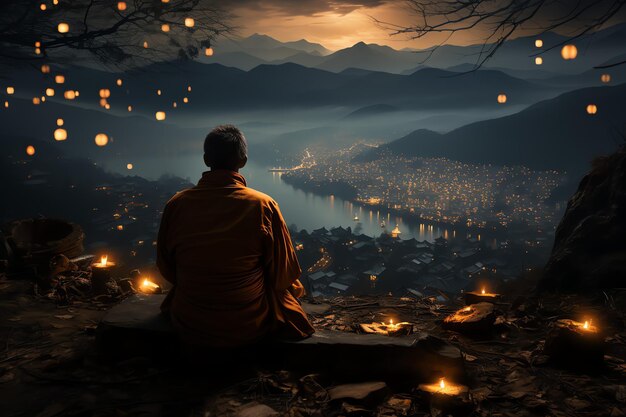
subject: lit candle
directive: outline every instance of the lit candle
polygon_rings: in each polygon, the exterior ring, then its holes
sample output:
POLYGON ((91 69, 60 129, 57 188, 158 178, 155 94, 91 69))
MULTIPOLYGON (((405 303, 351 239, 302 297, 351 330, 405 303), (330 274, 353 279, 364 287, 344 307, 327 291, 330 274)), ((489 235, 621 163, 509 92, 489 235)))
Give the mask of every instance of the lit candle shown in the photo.
POLYGON ((113 262, 109 261, 108 255, 102 255, 100 260, 92 264, 92 292, 95 294, 103 294, 107 292, 106 284, 111 280, 111 271, 117 265, 113 262))
POLYGON ((438 381, 431 384, 420 384, 418 387, 419 391, 426 397, 429 398, 432 406, 445 412, 445 414, 452 414, 457 415, 456 413, 471 406, 468 394, 469 390, 467 386, 448 381, 442 377, 438 381))
POLYGON ((156 294, 161 293, 161 287, 157 284, 151 281, 147 278, 143 278, 145 279, 142 281, 140 286, 141 292, 148 294, 156 294))
POLYGON ((488 292, 487 287, 482 287, 480 291, 473 291, 465 293, 465 302, 467 305, 474 304, 481 302, 485 302, 494 303, 500 298, 500 294, 488 292))
POLYGON ((605 345, 604 338, 598 326, 593 324, 592 319, 587 319, 583 321, 577 321, 569 319, 560 319, 553 323, 547 336, 544 348, 544 353, 548 355, 554 363, 576 368, 586 368, 598 366, 603 362, 604 358, 605 345))

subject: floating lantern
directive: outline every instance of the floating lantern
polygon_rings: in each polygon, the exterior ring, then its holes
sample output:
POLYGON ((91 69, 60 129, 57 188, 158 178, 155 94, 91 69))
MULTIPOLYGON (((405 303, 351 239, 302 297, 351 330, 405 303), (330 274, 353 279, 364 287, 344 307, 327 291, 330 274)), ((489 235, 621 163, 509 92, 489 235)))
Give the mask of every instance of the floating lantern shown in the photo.
POLYGON ((158 96, 161 96, 162 93, 160 89, 159 88, 156 92, 158 96))
POLYGON ((99 100, 99 105, 104 108, 107 104, 108 103, 106 99, 104 98, 103 98, 99 100))
POLYGON ((74 93, 75 93, 75 97, 79 97, 79 93, 80 94, 78 90, 75 90, 74 93))
POLYGON ((109 89, 100 89, 99 91, 99 95, 100 97, 105 99, 110 97, 111 93, 109 89))
POLYGON ((38 48, 41 46, 41 42, 40 41, 36 41, 35 43, 35 47, 38 48))
POLYGON ((117 3, 117 7, 119 11, 125 11, 127 9, 127 5, 126 2, 122 1, 121 1, 117 3))
POLYGON ((561 55, 564 60, 572 60, 576 58, 578 53, 577 49, 575 45, 570 44, 563 46, 563 47, 561 51, 561 55))
POLYGON ((162 3, 166 4, 170 2, 170 0, 161 0, 162 2, 162 3))
POLYGON ((74 100, 76 97, 76 92, 72 90, 68 90, 64 92, 64 98, 68 100, 74 100))
POLYGON ((133 109, 131 105, 130 104, 127 108, 128 112, 132 112, 133 109))
POLYGON ((58 118, 56 122, 57 126, 59 126, 60 127, 64 125, 64 120, 62 118, 58 118))
POLYGON ((100 147, 103 147, 107 145, 109 141, 109 139, 107 135, 103 133, 100 133, 95 136, 95 144, 100 147))
POLYGON ((207 47, 205 50, 205 55, 208 57, 213 56, 214 52, 212 47, 207 47))
POLYGON ((119 231, 123 231, 124 230, 124 226, 120 224, 121 225, 117 225, 116 229, 119 231))
POLYGON ((169 32, 170 30, 170 25, 165 23, 161 25, 161 30, 164 32, 169 32))
POLYGON ((35 147, 31 145, 30 145, 26 147, 26 154, 29 156, 33 156, 35 153, 35 147))
POLYGON ((156 294, 161 293, 161 287, 157 284, 153 282, 146 278, 141 282, 140 288, 141 292, 149 294, 156 294))
POLYGON ((611 75, 609 74, 602 74, 600 78, 601 78, 601 82, 605 83, 609 83, 611 80, 611 75))
POLYGON ((189 101, 190 100, 186 97, 184 97, 183 100, 184 103, 188 103, 189 101))
POLYGON ((45 94, 50 97, 54 96, 55 94, 55 90, 52 88, 48 88, 45 90, 45 94))
POLYGON ((35 53, 36 55, 40 55, 41 53, 41 49, 39 48, 35 48, 35 53))
POLYGON ((538 65, 542 65, 543 63, 543 58, 541 57, 536 57, 535 60, 535 64, 538 65))
POLYGON ((111 271, 117 265, 113 262, 109 261, 107 255, 102 255, 100 260, 92 264, 92 275, 91 279, 92 287, 92 292, 95 294, 103 294, 107 292, 107 284, 111 279, 111 271))
POLYGON ((143 43, 143 48, 147 49, 149 46, 148 47, 148 43, 149 42, 145 41, 143 43))
POLYGON ((68 33, 70 28, 68 23, 59 23, 57 27, 58 32, 64 34, 64 33, 68 33))
POLYGON ((166 118, 166 113, 162 111, 157 111, 155 115, 156 120, 161 121, 165 120, 166 118))
POLYGON ((597 106, 594 104, 588 104, 586 108, 587 113, 591 115, 595 115, 597 112, 597 106))
POLYGON ((42 103, 46 101, 46 96, 44 95, 45 96, 41 96, 41 101, 42 103))
POLYGON ((175 102, 173 102, 172 106, 173 108, 177 108, 177 103, 175 102))
POLYGON ((507 102, 507 98, 506 94, 502 94, 504 93, 497 95, 497 101, 499 104, 503 104, 507 102))
POLYGON ((184 23, 186 27, 190 28, 195 26, 195 20, 193 18, 187 17, 186 19, 185 17, 184 23))
POLYGON ((127 166, 126 166, 128 170, 132 170, 133 169, 133 165, 132 163, 128 163, 127 166))
POLYGON ((6 92, 8 95, 12 95, 16 92, 15 91, 14 87, 10 86, 6 88, 6 92))
POLYGON ((111 108, 109 103, 106 103, 104 106, 105 109, 108 110, 111 108))
POLYGON ((537 39, 536 41, 535 39, 535 47, 540 48, 543 46, 543 41, 541 39, 537 39))
POLYGON ((45 11, 47 8, 46 4, 42 4, 44 3, 40 4, 40 9, 41 11, 45 11))
POLYGON ((59 74, 55 76, 55 83, 60 84, 66 83, 65 82, 65 78, 64 76, 59 74))
POLYGON ((5 100, 4 105, 5 108, 9 108, 9 103, 10 102, 6 101, 5 100))
POLYGON ((51 73, 50 72, 50 66, 46 64, 45 64, 41 66, 41 72, 45 74, 51 73))
POLYGON ((54 131, 54 139, 57 141, 65 141, 67 138, 67 132, 65 129, 59 128, 54 131))
POLYGON ((38 97, 34 97, 32 100, 33 104, 35 105, 39 105, 41 103, 41 99, 38 97))
POLYGON ((192 91, 192 87, 190 85, 187 87, 187 91, 190 92, 192 91))
POLYGON ((116 81, 116 85, 118 86, 122 86, 123 84, 123 80, 121 79, 117 79, 116 81))

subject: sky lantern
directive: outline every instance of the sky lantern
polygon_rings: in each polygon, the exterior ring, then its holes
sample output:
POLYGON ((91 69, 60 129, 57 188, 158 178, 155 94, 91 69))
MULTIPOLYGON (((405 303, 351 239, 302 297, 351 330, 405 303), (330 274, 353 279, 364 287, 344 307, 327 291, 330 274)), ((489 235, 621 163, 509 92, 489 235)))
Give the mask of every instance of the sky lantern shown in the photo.
POLYGON ((111 108, 109 103, 106 103, 104 106, 104 107, 106 110, 110 110, 110 108, 111 108))
POLYGON ((38 97, 34 97, 32 100, 33 104, 35 105, 39 105, 41 103, 41 99, 38 97))
POLYGON ((184 21, 185 26, 190 28, 195 26, 195 20, 193 18, 189 17, 186 17, 184 21))
POLYGON ((576 46, 572 44, 564 45, 561 51, 561 55, 564 60, 572 60, 576 58, 578 53, 576 46))
POLYGON ((46 64, 45 64, 41 66, 41 72, 45 74, 51 73, 50 72, 50 66, 46 64))
POLYGON ((65 141, 67 138, 67 132, 65 129, 59 128, 54 131, 54 139, 57 141, 65 141))
POLYGON ((189 101, 190 100, 186 97, 184 97, 183 100, 184 103, 188 103, 189 101))
POLYGON ((41 47, 41 43, 40 41, 36 41, 35 43, 35 47, 37 48, 41 47))
POLYGON ((158 89, 156 93, 158 93, 156 94, 160 96, 162 93, 160 89, 158 89))
POLYGON ((119 11, 123 11, 127 9, 127 5, 126 2, 122 1, 121 1, 117 3, 117 7, 119 11))
POLYGON ((109 98, 111 94, 110 90, 108 89, 100 89, 99 92, 99 96, 104 99, 109 98))
POLYGON ((597 113, 597 106, 594 104, 589 104, 588 106, 587 104, 586 110, 588 114, 593 115, 597 113))
POLYGON ((64 120, 62 118, 58 118, 56 122, 57 126, 59 126, 60 127, 64 125, 64 120))
POLYGON ((128 170, 132 170, 133 169, 133 165, 132 163, 128 163, 127 166, 126 166, 128 170))
POLYGON ((15 91, 14 87, 10 86, 9 85, 6 89, 6 93, 9 95, 11 95, 15 93, 15 91))
POLYGON ((161 121, 165 120, 166 118, 166 113, 162 111, 157 111, 155 115, 156 120, 161 121))
POLYGON ((99 101, 99 105, 104 108, 105 106, 106 108, 107 103, 108 103, 106 99, 107 98, 101 98, 99 101))
POLYGON ((130 104, 127 108, 128 112, 132 112, 133 109, 131 105, 130 104))
POLYGON ((535 47, 540 48, 543 46, 543 40, 539 39, 538 39, 536 40, 535 41, 535 47))
POLYGON ((166 23, 165 23, 161 25, 161 30, 166 33, 170 31, 170 25, 166 23))
POLYGON ((40 55, 41 53, 41 49, 39 48, 35 48, 35 53, 36 55, 40 55))
POLYGON ((46 101, 46 97, 47 96, 43 95, 40 97, 41 101, 41 102, 45 102, 46 101))
POLYGON ((60 74, 55 76, 55 81, 57 84, 61 84, 65 83, 65 77, 62 75, 60 74))
POLYGON ((143 44, 143 48, 147 49, 149 46, 147 41, 144 41, 143 44))
POLYGON ((543 58, 541 57, 536 57, 535 60, 535 64, 538 65, 542 65, 543 63, 543 58))
POLYGON ((192 91, 192 87, 190 85, 187 87, 187 91, 190 92, 192 91))
POLYGON ((75 91, 71 90, 68 90, 64 92, 64 98, 68 100, 73 100, 76 98, 76 94, 75 91))
POLYGON ((40 10, 45 11, 47 9, 47 5, 43 3, 40 6, 40 10))
POLYGON ((35 150, 34 146, 30 145, 26 147, 26 154, 30 156, 33 156, 35 154, 35 150))
POLYGON ((103 147, 107 145, 109 141, 109 139, 107 135, 103 133, 98 133, 95 137, 95 139, 94 140, 96 145, 100 147, 103 147))
POLYGON ((611 75, 609 74, 602 74, 601 77, 601 82, 605 83, 609 83, 611 80, 611 75))
POLYGON ((59 23, 57 27, 58 32, 64 34, 69 32, 69 25, 70 24, 62 22, 64 23, 59 23))
POLYGON ((48 88, 45 90, 45 94, 50 97, 54 96, 55 94, 55 90, 52 88, 48 88))
POLYGON ((116 81, 116 85, 118 86, 122 86, 123 84, 123 80, 121 79, 117 79, 116 81))
POLYGON ((497 101, 499 104, 503 104, 507 102, 507 98, 506 94, 502 93, 497 96, 497 101))
POLYGON ((4 105, 5 108, 9 108, 9 103, 10 102, 6 101, 5 100, 4 105))
POLYGON ((177 102, 173 102, 172 106, 173 108, 177 108, 177 102))
POLYGON ((205 50, 205 56, 209 57, 212 56, 213 56, 214 52, 212 47, 207 47, 205 50))

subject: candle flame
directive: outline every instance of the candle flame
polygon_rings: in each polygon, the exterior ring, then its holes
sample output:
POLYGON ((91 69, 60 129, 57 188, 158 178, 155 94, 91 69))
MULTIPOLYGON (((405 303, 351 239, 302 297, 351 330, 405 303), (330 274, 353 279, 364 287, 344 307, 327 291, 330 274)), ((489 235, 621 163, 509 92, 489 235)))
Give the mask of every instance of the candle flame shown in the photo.
POLYGON ((393 321, 391 318, 389 322, 391 326, 392 324, 393 326, 393 321))
POLYGON ((583 326, 584 329, 589 329, 589 321, 585 321, 585 322, 583 326))
POLYGON ((472 308, 469 306, 467 307, 466 307, 462 310, 467 312, 471 311, 472 308))
POLYGON ((100 266, 102 267, 106 267, 107 265, 108 256, 107 255, 103 255, 101 258, 100 262, 100 266))
POLYGON ((445 389, 445 385, 444 378, 441 378, 439 382, 439 385, 442 390, 445 389))
POLYGON ((145 278, 142 283, 142 287, 147 290, 155 290, 159 288, 160 288, 159 285, 151 281, 147 278, 145 278))
POLYGON ((486 292, 484 286, 481 291, 481 294, 485 294, 486 292))

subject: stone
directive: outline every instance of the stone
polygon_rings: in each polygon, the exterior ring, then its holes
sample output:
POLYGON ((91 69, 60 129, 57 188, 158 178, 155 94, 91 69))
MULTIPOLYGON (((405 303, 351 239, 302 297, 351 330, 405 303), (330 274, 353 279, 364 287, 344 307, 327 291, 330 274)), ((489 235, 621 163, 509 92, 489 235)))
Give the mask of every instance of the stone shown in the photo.
MULTIPOLYGON (((295 370, 310 373, 323 373, 336 376, 337 382, 369 379, 402 378, 408 382, 432 379, 436 375, 445 374, 458 381, 465 379, 462 354, 458 348, 443 340, 424 333, 394 337, 373 334, 369 335, 319 329, 312 337, 299 341, 278 341, 235 349, 217 349, 203 350, 202 355, 207 361, 207 366, 254 367, 295 370)), ((168 316, 161 314, 160 307, 165 295, 150 295, 142 294, 129 297, 109 311, 98 326, 97 337, 98 347, 102 355, 114 359, 151 355, 161 358, 178 357, 180 351, 176 337, 168 316)))
POLYGON ((236 417, 272 417, 280 415, 276 410, 264 404, 254 402, 252 403, 246 404, 240 407, 233 412, 236 417))
POLYGON ((387 389, 387 383, 378 381, 380 382, 369 382, 339 385, 328 389, 328 393, 331 400, 357 400, 365 402, 369 399, 370 400, 374 397, 378 397, 382 399, 386 393, 387 389))
POLYGON ((549 356, 551 362, 568 368, 583 369, 599 369, 603 362, 604 358, 605 345, 604 338, 598 330, 593 327, 594 331, 586 331, 580 328, 580 323, 567 319, 561 319, 553 323, 548 333, 544 347, 544 353, 549 356))
POLYGON ((492 331, 496 317, 495 312, 494 305, 490 303, 482 302, 465 307, 446 317, 443 322, 443 328, 465 334, 476 336, 483 336, 488 334, 492 331))

